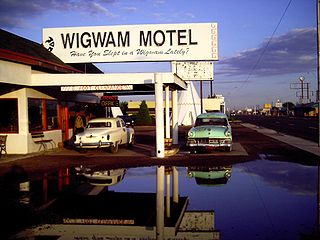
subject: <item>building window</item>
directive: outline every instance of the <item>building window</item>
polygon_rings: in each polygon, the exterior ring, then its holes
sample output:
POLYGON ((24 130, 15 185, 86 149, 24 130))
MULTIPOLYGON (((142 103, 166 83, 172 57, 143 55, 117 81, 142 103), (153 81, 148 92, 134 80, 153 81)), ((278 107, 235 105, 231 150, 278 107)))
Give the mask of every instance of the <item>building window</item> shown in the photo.
POLYGON ((29 98, 28 100, 28 104, 29 126, 29 130, 30 132, 47 130, 58 129, 58 116, 57 105, 58 105, 56 100, 36 99, 29 98))
POLYGON ((58 104, 56 100, 46 100, 46 116, 47 130, 58 129, 58 104))
POLYGON ((0 107, 1 111, 0 124, 0 132, 3 133, 18 133, 18 99, 0 99, 0 107))

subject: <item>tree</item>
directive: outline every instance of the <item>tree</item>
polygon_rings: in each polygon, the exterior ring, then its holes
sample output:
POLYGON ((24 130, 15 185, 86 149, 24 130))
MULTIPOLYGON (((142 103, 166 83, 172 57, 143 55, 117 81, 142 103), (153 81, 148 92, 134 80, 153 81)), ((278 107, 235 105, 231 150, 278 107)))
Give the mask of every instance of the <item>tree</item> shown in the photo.
POLYGON ((290 110, 292 110, 296 107, 295 106, 292 102, 287 102, 283 103, 283 108, 290 110))
POLYGON ((136 119, 136 124, 141 125, 148 125, 152 123, 152 119, 150 115, 148 107, 145 100, 143 100, 140 105, 140 106, 136 119))
POLYGON ((123 114, 123 115, 127 115, 128 107, 128 102, 120 102, 120 108, 123 114))

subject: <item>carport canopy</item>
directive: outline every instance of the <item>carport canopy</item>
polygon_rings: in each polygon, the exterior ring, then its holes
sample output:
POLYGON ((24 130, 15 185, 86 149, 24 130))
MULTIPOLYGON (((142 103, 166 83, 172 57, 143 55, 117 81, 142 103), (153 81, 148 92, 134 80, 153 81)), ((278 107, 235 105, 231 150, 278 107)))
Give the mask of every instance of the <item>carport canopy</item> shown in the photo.
POLYGON ((165 157, 164 144, 164 137, 165 139, 164 129, 166 129, 166 138, 170 137, 170 125, 172 125, 172 138, 174 144, 178 144, 178 97, 177 90, 187 90, 187 83, 174 73, 120 73, 118 74, 32 74, 30 81, 30 86, 37 87, 59 87, 62 89, 66 89, 80 91, 84 85, 88 87, 84 89, 88 92, 100 91, 101 92, 108 92, 106 91, 102 91, 103 88, 108 89, 108 86, 123 86, 123 89, 127 89, 126 86, 130 86, 130 91, 112 91, 112 94, 123 95, 131 95, 138 94, 142 95, 147 94, 155 94, 156 130, 156 157, 161 158, 165 157), (170 124, 169 109, 169 91, 172 90, 172 124, 170 124), (163 92, 164 88, 166 93, 165 98, 166 114, 164 115, 163 92), (166 125, 164 122, 164 116, 166 121, 166 125))

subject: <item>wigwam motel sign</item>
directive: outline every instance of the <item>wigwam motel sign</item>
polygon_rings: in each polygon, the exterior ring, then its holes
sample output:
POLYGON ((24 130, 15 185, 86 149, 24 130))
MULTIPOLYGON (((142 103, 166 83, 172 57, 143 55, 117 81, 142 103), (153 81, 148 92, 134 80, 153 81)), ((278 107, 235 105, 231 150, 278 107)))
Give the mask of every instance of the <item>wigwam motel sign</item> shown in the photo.
POLYGON ((194 23, 190 24, 167 24, 145 25, 109 26, 87 27, 59 28, 49 28, 43 29, 43 43, 46 48, 57 56, 66 63, 112 62, 163 61, 173 61, 204 60, 211 61, 218 60, 218 48, 217 23, 194 23))

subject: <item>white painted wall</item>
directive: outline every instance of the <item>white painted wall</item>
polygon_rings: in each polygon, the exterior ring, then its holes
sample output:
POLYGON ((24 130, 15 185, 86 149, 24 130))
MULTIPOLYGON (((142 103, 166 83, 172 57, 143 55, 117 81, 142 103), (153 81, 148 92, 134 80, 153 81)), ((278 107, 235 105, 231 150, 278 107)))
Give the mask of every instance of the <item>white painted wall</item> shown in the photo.
MULTIPOLYGON (((0 98, 18 98, 18 119, 19 134, 8 134, 6 148, 7 146, 7 154, 25 154, 35 152, 37 152, 39 148, 39 145, 34 143, 29 132, 28 115, 28 98, 29 98, 55 99, 47 95, 37 91, 33 89, 25 88, 19 90, 8 93, 0 96, 0 98)), ((56 144, 56 148, 58 145, 58 143, 62 141, 62 130, 54 130, 50 131, 44 131, 46 138, 53 139, 56 144)), ((48 149, 52 146, 48 145, 48 149)))
POLYGON ((26 65, 0 60, 0 82, 15 84, 30 85, 31 83, 31 67, 26 65))

